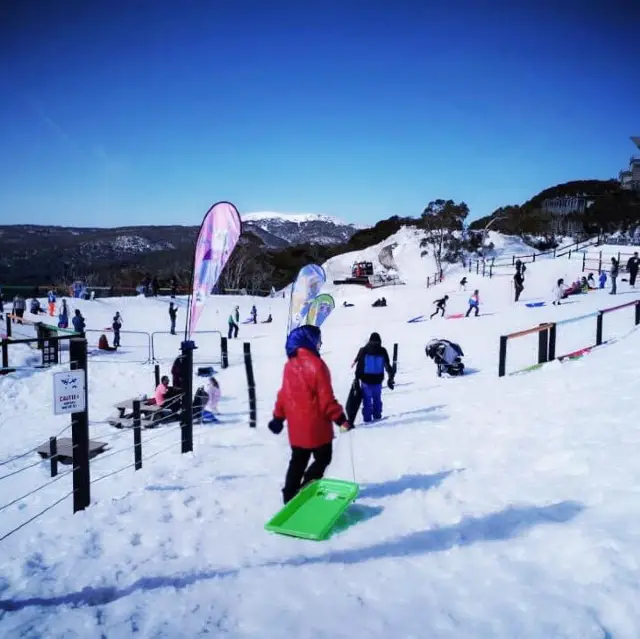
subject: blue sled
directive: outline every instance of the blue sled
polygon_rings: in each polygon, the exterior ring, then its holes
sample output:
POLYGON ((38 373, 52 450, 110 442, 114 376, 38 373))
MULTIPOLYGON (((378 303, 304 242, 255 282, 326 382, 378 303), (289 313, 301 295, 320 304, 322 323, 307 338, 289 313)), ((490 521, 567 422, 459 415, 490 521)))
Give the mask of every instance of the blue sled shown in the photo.
POLYGON ((543 302, 536 302, 526 303, 526 306, 530 308, 539 307, 541 307, 545 305, 545 304, 544 300, 543 302))
POLYGON ((421 316, 418 316, 409 320, 408 319, 408 323, 417 323, 422 321, 426 321, 426 320, 424 315, 419 315, 421 316))

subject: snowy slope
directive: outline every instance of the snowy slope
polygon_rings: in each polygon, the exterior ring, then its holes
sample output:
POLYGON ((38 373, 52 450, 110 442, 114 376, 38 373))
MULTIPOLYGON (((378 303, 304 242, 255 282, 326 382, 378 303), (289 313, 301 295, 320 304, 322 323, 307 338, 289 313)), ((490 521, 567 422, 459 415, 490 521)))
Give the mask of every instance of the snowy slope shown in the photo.
MULTIPOLYGON (((319 544, 269 535, 262 525, 280 506, 280 489, 289 454, 286 438, 273 436, 266 428, 284 361, 283 342, 288 300, 221 297, 209 300, 200 328, 223 330, 229 310, 238 302, 243 318, 255 300, 261 318, 271 310, 274 324, 241 326, 241 338, 251 341, 257 385, 259 426, 254 432, 247 427, 247 396, 240 342, 230 343, 230 369, 220 372, 222 425, 196 426, 194 454, 179 454, 179 430, 143 431, 144 469, 122 468, 133 462, 132 433, 116 431, 103 423, 115 401, 152 390, 152 366, 134 362, 144 358, 141 336, 123 333, 122 354, 91 358, 91 438, 108 438, 112 451, 92 461, 93 503, 87 511, 72 516, 70 498, 0 543, 4 559, 0 585, 0 636, 7 637, 266 637, 339 637, 636 638, 640 633, 639 591, 640 529, 637 404, 640 339, 627 310, 605 316, 605 338, 624 338, 577 361, 549 365, 533 373, 496 379, 498 338, 503 333, 585 313, 640 297, 622 284, 617 299, 601 291, 577 297, 564 306, 531 309, 511 302, 511 277, 469 277, 470 289, 480 288, 482 317, 408 324, 409 317, 431 311, 434 298, 450 293, 450 314, 465 311, 468 292, 457 291, 460 272, 452 271, 442 284, 427 291, 416 282, 384 290, 388 308, 370 308, 379 291, 340 287, 356 307, 336 308, 323 329, 323 349, 339 399, 344 400, 351 380, 351 360, 372 329, 380 332, 386 345, 399 343, 399 369, 396 390, 384 392, 386 420, 337 438, 329 476, 358 480, 362 490, 352 513, 363 520, 319 544), (424 352, 424 342, 438 335, 461 343, 470 375, 460 379, 438 379, 424 352)), ((67 427, 68 419, 51 415, 51 374, 49 370, 0 378, 0 463, 67 427)), ((118 309, 129 331, 166 330, 166 301, 132 298, 78 303, 91 327, 101 330, 118 309)), ((528 266, 523 300, 548 299, 556 278, 578 276, 579 264, 572 260, 544 260, 528 266)), ((65 478, 1 511, 0 537, 70 491, 70 477, 65 478)), ((0 506, 48 481, 48 469, 41 464, 0 481, 0 506)), ((571 323, 571 332, 559 333, 559 345, 594 342, 595 320, 571 323)), ((535 343, 523 338, 508 348, 510 369, 532 364, 535 343)), ((159 347, 164 373, 176 354, 180 337, 168 337, 159 347)), ((415 246, 404 243, 406 255, 393 253, 403 273, 418 264, 415 246)), ((217 358, 216 340, 199 336, 200 361, 217 358)), ((37 461, 32 455, 0 467, 0 477, 37 461)))

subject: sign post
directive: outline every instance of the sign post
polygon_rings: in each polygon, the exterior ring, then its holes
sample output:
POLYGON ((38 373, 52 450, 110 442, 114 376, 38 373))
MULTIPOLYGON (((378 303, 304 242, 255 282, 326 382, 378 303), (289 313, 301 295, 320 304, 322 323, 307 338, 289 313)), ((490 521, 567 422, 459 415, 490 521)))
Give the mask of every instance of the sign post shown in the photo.
POLYGON ((86 410, 86 375, 85 370, 79 369, 54 374, 53 378, 54 382, 54 415, 81 413, 86 410))
POLYGON ((87 400, 88 392, 86 381, 87 365, 87 340, 83 337, 70 339, 70 352, 71 370, 67 374, 67 385, 61 379, 60 384, 70 389, 68 394, 57 400, 60 404, 59 408, 65 413, 71 413, 72 417, 73 471, 73 509, 74 513, 84 509, 90 505, 89 433, 88 404, 87 400), (72 388, 75 380, 77 388, 72 388))

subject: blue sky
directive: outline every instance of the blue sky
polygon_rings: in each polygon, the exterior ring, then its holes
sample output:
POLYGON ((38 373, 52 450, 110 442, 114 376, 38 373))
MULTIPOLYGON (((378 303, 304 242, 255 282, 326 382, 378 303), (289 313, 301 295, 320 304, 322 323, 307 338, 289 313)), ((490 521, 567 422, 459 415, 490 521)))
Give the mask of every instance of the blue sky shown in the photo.
POLYGON ((600 1, 528 2, 357 0, 256 1, 242 0, 41 1, 6 0, 0 10, 0 222, 109 226, 136 224, 196 224, 211 203, 223 199, 234 201, 240 211, 322 212, 364 225, 392 215, 419 215, 429 201, 440 197, 467 201, 474 217, 488 214, 498 206, 522 202, 545 187, 573 179, 616 177, 634 150, 628 136, 640 134, 640 84, 637 30, 640 12, 636 2, 600 1))

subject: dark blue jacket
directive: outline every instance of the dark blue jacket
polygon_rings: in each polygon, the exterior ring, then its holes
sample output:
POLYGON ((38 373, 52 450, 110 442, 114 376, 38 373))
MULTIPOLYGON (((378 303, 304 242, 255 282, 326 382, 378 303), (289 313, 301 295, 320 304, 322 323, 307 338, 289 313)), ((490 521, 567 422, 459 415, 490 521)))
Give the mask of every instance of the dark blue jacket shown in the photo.
POLYGON ((360 350, 357 357, 356 378, 364 383, 374 385, 383 383, 385 369, 390 380, 394 377, 387 350, 380 344, 380 343, 370 342, 360 350))

